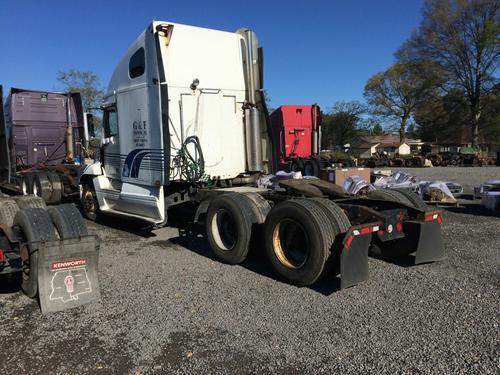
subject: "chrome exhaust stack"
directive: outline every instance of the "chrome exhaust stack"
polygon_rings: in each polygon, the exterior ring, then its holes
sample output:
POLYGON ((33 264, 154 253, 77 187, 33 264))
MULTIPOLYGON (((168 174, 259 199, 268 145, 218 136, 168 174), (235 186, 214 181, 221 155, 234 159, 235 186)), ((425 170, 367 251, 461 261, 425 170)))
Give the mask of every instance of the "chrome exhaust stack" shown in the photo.
POLYGON ((264 169, 263 160, 261 128, 261 124, 264 115, 258 105, 259 99, 262 99, 262 87, 258 47, 258 40, 256 35, 253 31, 246 29, 241 29, 236 32, 243 37, 242 46, 242 50, 246 88, 245 123, 245 136, 246 144, 247 166, 248 171, 259 172, 264 169))

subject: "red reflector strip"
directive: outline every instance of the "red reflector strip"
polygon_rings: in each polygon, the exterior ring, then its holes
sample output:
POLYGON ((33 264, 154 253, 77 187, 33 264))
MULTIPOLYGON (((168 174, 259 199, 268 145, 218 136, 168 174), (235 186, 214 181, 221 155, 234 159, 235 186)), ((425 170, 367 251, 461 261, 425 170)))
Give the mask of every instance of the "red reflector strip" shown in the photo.
POLYGON ((370 231, 370 227, 365 227, 361 229, 361 234, 369 234, 371 230, 370 231))
POLYGON ((435 213, 433 214, 429 214, 425 215, 425 221, 428 221, 437 220, 439 216, 439 214, 435 213))
POLYGON ((1 248, 0 251, 0 262, 2 262, 6 261, 6 257, 3 250, 1 248))
POLYGON ((402 232, 403 228, 403 227, 402 223, 398 222, 397 224, 396 222, 396 228, 397 232, 402 232))
POLYGON ((378 234, 381 235, 383 235, 384 231, 382 230, 378 230, 378 234))
POLYGON ((443 220, 441 216, 442 215, 439 215, 437 220, 439 225, 441 225, 443 221, 443 220))
POLYGON ((343 247, 348 248, 351 244, 352 242, 354 237, 351 235, 346 239, 345 244, 345 246, 343 247))

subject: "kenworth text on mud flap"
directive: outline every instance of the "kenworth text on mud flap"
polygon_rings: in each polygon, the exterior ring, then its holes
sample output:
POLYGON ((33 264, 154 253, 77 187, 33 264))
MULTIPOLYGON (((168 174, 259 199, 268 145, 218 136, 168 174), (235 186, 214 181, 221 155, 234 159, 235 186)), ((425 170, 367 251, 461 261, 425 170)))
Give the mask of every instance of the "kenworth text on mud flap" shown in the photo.
POLYGON ((277 167, 276 152, 277 141, 272 132, 263 94, 263 55, 255 33, 245 28, 233 33, 159 21, 153 23, 135 40, 116 67, 102 105, 104 137, 101 144, 100 160, 84 169, 80 178, 82 205, 87 218, 94 219, 103 213, 138 219, 157 225, 164 225, 174 218, 167 215, 177 205, 194 206, 192 222, 204 223, 208 240, 217 259, 230 264, 242 263, 248 255, 252 236, 262 231, 267 255, 274 270, 282 280, 301 286, 310 285, 325 275, 340 275, 341 288, 357 284, 368 277, 368 250, 378 256, 397 256, 416 252, 415 262, 427 262, 440 259, 443 254, 439 212, 428 210, 418 197, 407 191, 390 191, 367 197, 348 197, 341 188, 325 181, 308 179, 279 181, 274 188, 258 187, 257 180, 263 175, 275 173, 277 167))

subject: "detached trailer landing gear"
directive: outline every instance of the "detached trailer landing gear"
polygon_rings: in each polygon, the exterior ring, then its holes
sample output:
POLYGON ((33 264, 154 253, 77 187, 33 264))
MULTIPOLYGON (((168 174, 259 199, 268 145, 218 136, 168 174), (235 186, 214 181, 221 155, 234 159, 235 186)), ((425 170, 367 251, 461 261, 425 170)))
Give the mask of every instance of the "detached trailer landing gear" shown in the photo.
POLYGON ((41 198, 33 196, 23 196, 16 199, 0 197, 0 275, 21 273, 21 288, 28 297, 33 298, 39 296, 42 313, 62 310, 84 304, 100 298, 97 274, 97 261, 98 239, 94 236, 89 236, 85 223, 76 207, 72 203, 46 208, 41 198))

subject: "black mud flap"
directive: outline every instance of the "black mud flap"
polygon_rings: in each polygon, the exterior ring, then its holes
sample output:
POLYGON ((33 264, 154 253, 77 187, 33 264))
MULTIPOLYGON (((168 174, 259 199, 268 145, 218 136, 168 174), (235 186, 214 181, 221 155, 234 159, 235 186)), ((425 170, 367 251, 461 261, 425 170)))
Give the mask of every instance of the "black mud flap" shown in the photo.
POLYGON ((369 278, 368 263, 368 252, 371 239, 371 226, 369 227, 353 227, 346 233, 342 242, 342 249, 340 255, 340 289, 344 289, 358 284, 368 279, 369 278))
POLYGON ((80 238, 51 241, 34 244, 39 251, 38 266, 38 280, 39 296, 42 313, 61 311, 92 302, 100 299, 100 292, 97 273, 98 269, 98 253, 99 243, 96 236, 85 236, 80 238))
POLYGON ((419 264, 433 262, 441 260, 445 258, 442 233, 440 223, 436 220, 422 222, 414 221, 409 221, 404 223, 405 240, 406 246, 410 247, 412 252, 415 252, 415 264, 419 264))

